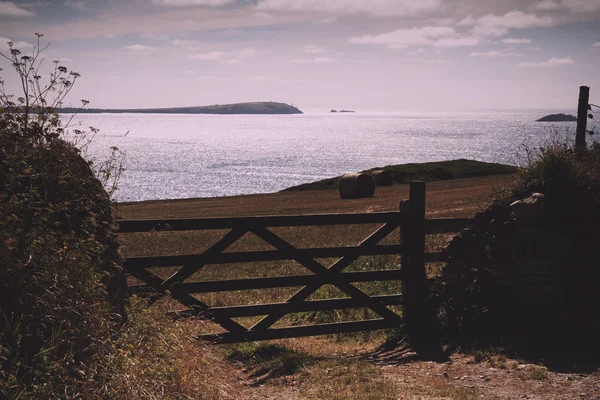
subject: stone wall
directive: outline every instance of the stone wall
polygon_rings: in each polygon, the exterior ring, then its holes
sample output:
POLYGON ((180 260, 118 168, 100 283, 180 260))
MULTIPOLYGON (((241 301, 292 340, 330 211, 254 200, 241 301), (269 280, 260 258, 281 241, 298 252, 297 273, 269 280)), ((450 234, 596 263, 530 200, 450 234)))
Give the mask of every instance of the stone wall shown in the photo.
POLYGON ((448 319, 447 333, 455 338, 473 342, 519 342, 529 346, 555 345, 571 341, 590 341, 600 333, 600 303, 596 288, 600 283, 600 262, 595 255, 595 247, 600 245, 600 234, 596 228, 597 215, 582 215, 581 210, 547 199, 543 194, 535 193, 525 199, 495 204, 475 217, 470 227, 454 238, 446 249, 447 265, 442 274, 443 297, 448 319))

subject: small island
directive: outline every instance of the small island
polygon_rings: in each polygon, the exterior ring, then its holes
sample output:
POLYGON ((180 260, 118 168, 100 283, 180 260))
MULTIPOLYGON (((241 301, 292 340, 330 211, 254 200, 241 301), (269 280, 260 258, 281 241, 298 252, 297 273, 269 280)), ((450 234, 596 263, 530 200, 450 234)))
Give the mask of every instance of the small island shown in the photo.
POLYGON ((535 121, 538 122, 570 122, 577 121, 577 119, 575 116, 568 114, 561 113, 557 114, 553 114, 545 116, 535 121))
POLYGON ((338 112, 343 113, 353 113, 356 111, 350 110, 341 110, 338 112))
POLYGON ((333 113, 337 113, 337 110, 333 109, 329 112, 333 113))
POLYGON ((283 103, 273 102, 248 102, 246 103, 240 103, 220 105, 184 107, 158 108, 134 109, 98 109, 92 108, 88 109, 68 108, 61 108, 58 113, 147 113, 170 114, 302 114, 303 112, 294 106, 283 103))

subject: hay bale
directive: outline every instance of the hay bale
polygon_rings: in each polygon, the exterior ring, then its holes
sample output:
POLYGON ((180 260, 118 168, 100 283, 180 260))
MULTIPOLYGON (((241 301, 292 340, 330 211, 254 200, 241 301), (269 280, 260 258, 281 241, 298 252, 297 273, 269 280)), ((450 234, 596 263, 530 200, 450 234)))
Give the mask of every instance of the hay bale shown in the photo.
POLYGON ((394 182, 392 174, 388 171, 384 170, 375 170, 371 172, 371 174, 375 181, 376 185, 377 186, 388 186, 393 185, 394 182))
POLYGON ((344 174, 339 181, 339 191, 341 199, 352 198, 360 198, 373 197, 375 190, 375 180, 371 175, 364 173, 352 173, 348 174, 344 174))

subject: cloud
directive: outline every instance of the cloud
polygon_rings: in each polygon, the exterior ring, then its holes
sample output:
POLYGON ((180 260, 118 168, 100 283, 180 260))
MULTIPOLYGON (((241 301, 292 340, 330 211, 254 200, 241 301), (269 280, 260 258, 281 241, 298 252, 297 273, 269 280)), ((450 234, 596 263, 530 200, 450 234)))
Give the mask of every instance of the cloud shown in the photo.
POLYGON ((189 58, 194 60, 209 61, 222 61, 224 57, 225 57, 227 53, 222 51, 211 51, 213 52, 202 53, 198 53, 190 56, 189 58))
POLYGON ((474 57, 495 58, 500 58, 510 56, 515 56, 519 57, 523 55, 519 53, 508 52, 508 53, 497 51, 490 51, 488 52, 474 52, 470 53, 470 56, 474 57))
POLYGON ((191 46, 196 45, 201 43, 200 41, 196 40, 195 40, 176 39, 172 41, 172 44, 176 46, 191 46))
POLYGON ((564 58, 559 58, 553 57, 546 61, 540 62, 522 62, 517 65, 519 67, 557 67, 565 65, 572 65, 576 63, 572 58, 568 57, 564 58))
POLYGON ((227 52, 221 51, 214 51, 205 53, 201 53, 193 54, 187 58, 194 60, 207 61, 215 61, 224 63, 229 64, 240 64, 242 59, 249 57, 257 53, 257 51, 253 49, 249 48, 245 48, 240 50, 235 50, 227 52))
POLYGON ((36 15, 30 11, 20 7, 13 3, 12 2, 0 1, 0 16, 23 17, 30 17, 36 15))
POLYGON ((389 0, 367 1, 345 0, 260 0, 256 7, 259 10, 287 11, 288 12, 314 12, 340 15, 363 14, 381 16, 388 16, 392 15, 399 16, 413 15, 438 10, 442 4, 442 0, 389 0))
POLYGON ((591 45, 591 47, 596 48, 600 48, 600 41, 598 42, 596 42, 591 45))
POLYGON ((319 20, 313 22, 313 24, 331 24, 339 21, 338 20, 338 19, 334 17, 326 17, 319 20))
POLYGON ((561 4, 559 4, 559 2, 551 0, 544 0, 535 4, 534 7, 535 8, 542 10, 548 11, 549 10, 557 10, 561 8, 561 4))
POLYGON ((405 48, 413 46, 457 47, 464 46, 473 46, 479 44, 480 39, 472 36, 461 36, 456 32, 454 28, 442 26, 424 26, 426 27, 407 29, 399 29, 392 32, 377 35, 357 37, 351 38, 349 42, 356 44, 379 44, 386 45, 390 48, 405 48))
POLYGON ((152 3, 159 6, 172 7, 181 7, 196 6, 217 7, 221 7, 232 3, 234 0, 152 0, 152 3))
POLYGON ((137 52, 145 52, 154 50, 155 48, 150 46, 139 44, 133 44, 135 45, 130 45, 125 47, 125 49, 137 52))
POLYGON ((291 60, 295 63, 313 63, 317 64, 330 63, 337 61, 337 59, 330 57, 314 57, 316 58, 309 59, 305 59, 305 58, 301 59, 297 59, 291 60))
POLYGON ((551 26, 554 22, 552 18, 548 16, 541 17, 534 14, 526 13, 514 10, 502 15, 497 15, 489 14, 475 19, 471 15, 459 22, 459 26, 473 26, 472 35, 485 37, 490 36, 503 36, 511 29, 524 29, 538 27, 544 27, 551 26))
POLYGON ((546 11, 563 10, 565 9, 574 12, 592 12, 600 10, 600 2, 597 0, 544 0, 540 1, 534 5, 535 8, 546 11))
POLYGON ((434 42, 432 46, 439 47, 453 47, 476 46, 481 42, 481 38, 473 36, 462 36, 464 37, 452 38, 442 38, 434 42))
POLYGON ((266 12, 260 11, 258 11, 254 13, 253 16, 258 18, 271 19, 275 18, 275 16, 266 12))
POLYGON ((311 54, 320 54, 328 52, 324 49, 317 46, 317 45, 312 44, 304 47, 305 52, 311 54))
POLYGON ((0 51, 8 51, 9 49, 8 42, 13 42, 13 48, 20 50, 26 49, 34 47, 33 44, 27 43, 29 42, 19 41, 15 42, 8 38, 4 37, 0 37, 0 51))
POLYGON ((539 51, 542 49, 538 46, 533 46, 535 47, 529 47, 525 48, 525 50, 534 51, 539 51))
POLYGON ((506 38, 502 40, 502 43, 509 44, 529 44, 531 43, 531 39, 523 38, 506 38))
POLYGON ((421 47, 416 50, 412 51, 409 51, 408 54, 412 55, 416 55, 426 53, 426 50, 423 48, 421 47))

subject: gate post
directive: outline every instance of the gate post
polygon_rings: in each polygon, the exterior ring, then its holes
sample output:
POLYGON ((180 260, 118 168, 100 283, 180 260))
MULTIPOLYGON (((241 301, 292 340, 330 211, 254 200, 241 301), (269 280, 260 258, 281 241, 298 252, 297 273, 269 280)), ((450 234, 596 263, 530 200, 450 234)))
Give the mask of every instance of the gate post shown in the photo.
POLYGON ((402 221, 401 226, 401 241, 404 246, 402 252, 401 263, 404 276, 402 287, 403 301, 403 316, 406 323, 409 342, 415 351, 421 356, 428 358, 439 358, 442 352, 434 323, 432 310, 430 306, 425 264, 425 182, 410 182, 410 191, 409 200, 400 202, 400 208, 402 221))

